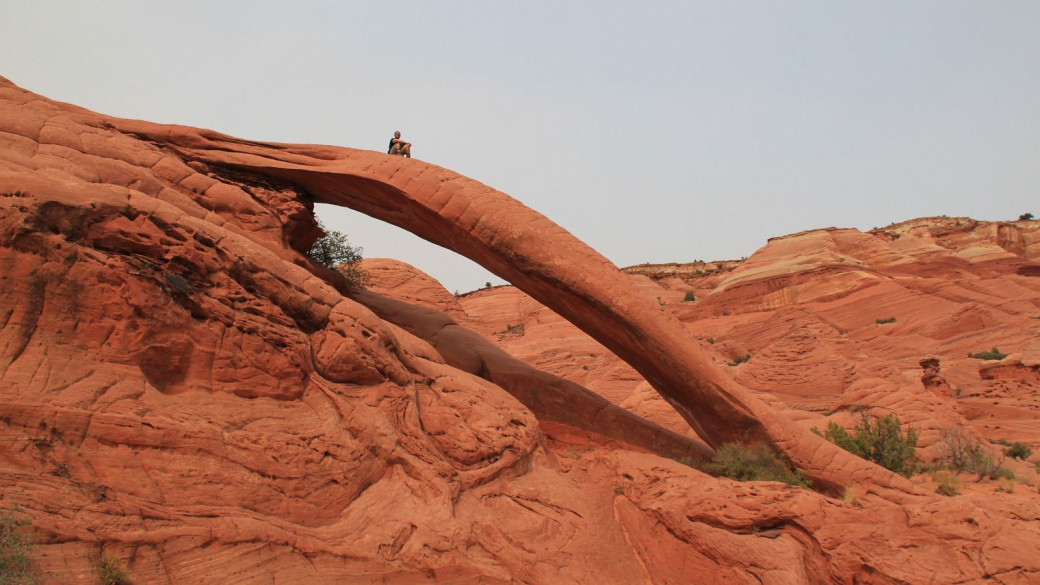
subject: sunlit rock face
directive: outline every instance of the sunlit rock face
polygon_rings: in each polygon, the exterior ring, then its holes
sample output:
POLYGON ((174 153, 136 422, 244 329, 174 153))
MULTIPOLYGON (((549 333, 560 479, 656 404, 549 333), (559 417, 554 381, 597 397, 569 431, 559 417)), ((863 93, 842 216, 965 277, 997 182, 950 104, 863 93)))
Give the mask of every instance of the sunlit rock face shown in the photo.
MULTIPOLYGON (((634 282, 562 229, 501 193, 433 165, 350 149, 256 143, 194 129, 111 118, 47 100, 0 79, 0 495, 0 507, 24 506, 36 536, 33 559, 44 582, 95 583, 95 560, 102 549, 117 556, 140 583, 300 582, 669 583, 721 578, 740 583, 1036 580, 1040 515, 1031 489, 943 498, 836 449, 811 434, 780 391, 765 397, 760 387, 789 379, 805 394, 805 379, 789 374, 735 373, 720 358, 729 349, 702 342, 696 311, 719 311, 718 338, 753 324, 751 300, 710 301, 677 310, 645 293, 654 282, 634 282), (621 430, 611 435, 575 398, 596 385, 550 359, 542 372, 481 334, 477 310, 426 285, 391 284, 394 270, 385 269, 383 290, 353 294, 335 273, 310 264, 301 254, 317 236, 310 209, 315 200, 346 205, 387 220, 483 263, 595 338, 594 359, 627 361, 616 380, 647 382, 683 413, 654 426, 603 400, 621 430), (676 449, 746 437, 774 444, 818 481, 818 492, 772 483, 738 483, 716 478, 638 447, 656 432, 676 449), (522 393, 525 379, 564 389, 559 403, 538 405, 522 393), (460 329, 442 343, 421 336, 441 314, 460 329), (846 485, 860 486, 859 499, 829 497, 846 485), (427 307, 420 320, 392 302, 427 307), (473 355, 489 364, 485 372, 465 366, 473 355)), ((999 235, 1014 258, 991 250, 958 258, 973 269, 1015 263, 1025 290, 1034 276, 1020 259, 1036 246, 1027 226, 999 235)), ((819 378, 857 374, 830 357, 819 325, 806 326, 789 355, 814 362, 819 378)), ((1036 368, 1025 348, 986 376, 1022 389, 1036 368)), ((815 297, 818 319, 853 323, 852 309, 823 310, 848 288, 869 293, 856 277, 815 297)), ((876 392, 880 385, 832 385, 836 406, 876 392)), ((932 388, 938 374, 956 388, 960 375, 943 361, 932 388)), ((934 254, 931 243, 898 251, 905 256, 934 254)), ((927 372, 895 361, 892 367, 921 379, 927 372)), ((622 403, 629 398, 617 383, 605 398, 622 403)), ((931 340, 953 330, 931 319, 931 340)), ((987 304, 964 318, 987 320, 987 304)), ((783 365, 785 352, 777 345, 770 359, 783 365)), ((761 338, 776 345, 785 336, 776 331, 761 338)))

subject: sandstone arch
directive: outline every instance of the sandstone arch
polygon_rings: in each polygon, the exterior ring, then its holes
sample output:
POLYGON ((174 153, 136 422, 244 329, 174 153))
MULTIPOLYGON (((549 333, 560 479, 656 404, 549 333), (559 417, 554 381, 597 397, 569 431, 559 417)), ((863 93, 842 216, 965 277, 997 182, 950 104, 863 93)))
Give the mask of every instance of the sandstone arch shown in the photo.
POLYGON ((560 314, 628 362, 684 417, 704 440, 714 447, 730 441, 767 442, 783 452, 821 489, 834 493, 851 484, 864 485, 865 491, 898 501, 912 496, 914 488, 903 478, 853 456, 805 430, 777 413, 719 371, 678 322, 639 292, 626 276, 599 254, 559 226, 505 194, 446 169, 414 159, 403 159, 369 151, 323 146, 273 144, 245 141, 210 131, 106 118, 113 127, 171 149, 184 158, 295 182, 312 194, 318 202, 348 207, 407 230, 431 242, 468 257, 560 314))

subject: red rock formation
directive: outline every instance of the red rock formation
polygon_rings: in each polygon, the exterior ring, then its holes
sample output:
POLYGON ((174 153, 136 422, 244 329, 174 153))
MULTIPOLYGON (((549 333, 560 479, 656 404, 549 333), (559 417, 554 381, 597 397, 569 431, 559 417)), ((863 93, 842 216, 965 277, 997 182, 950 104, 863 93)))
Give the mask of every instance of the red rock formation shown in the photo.
POLYGON ((0 79, 0 488, 0 506, 24 505, 38 539, 34 560, 47 582, 94 583, 93 560, 101 548, 126 561, 138 582, 396 582, 667 583, 719 578, 735 582, 915 582, 995 579, 1025 583, 1039 575, 1040 512, 1034 502, 1013 494, 997 498, 917 496, 898 506, 862 493, 858 504, 767 481, 740 485, 557 423, 543 423, 501 387, 443 362, 442 350, 384 321, 350 297, 333 272, 311 265, 299 253, 315 236, 304 191, 384 217, 519 278, 527 290, 576 320, 661 386, 676 381, 667 393, 713 442, 749 428, 781 446, 831 486, 853 477, 879 490, 902 483, 815 439, 717 371, 661 307, 565 232, 501 194, 430 165, 342 149, 257 144, 196 130, 112 119, 41 98, 0 79), (534 247, 542 234, 558 246, 534 247), (588 323, 612 315, 620 320, 598 325, 588 323))
MULTIPOLYGON (((636 416, 577 384, 538 370, 506 353, 476 333, 458 325, 449 316, 434 309, 410 304, 378 294, 409 296, 414 282, 431 282, 430 277, 409 266, 399 264, 393 272, 387 270, 389 262, 365 262, 364 266, 381 266, 384 270, 372 274, 372 290, 355 293, 354 298, 369 308, 383 319, 399 326, 430 344, 440 360, 469 373, 486 379, 512 394, 526 406, 542 421, 554 421, 599 434, 670 458, 693 461, 705 461, 711 458, 711 449, 699 441, 691 440, 636 416), (411 278, 402 278, 401 274, 411 274, 411 278)), ((429 287, 430 298, 435 299, 441 296, 433 287, 429 287)), ((438 306, 436 300, 427 305, 438 306)))
POLYGON ((391 159, 375 153, 328 147, 280 145, 247 142, 208 131, 105 118, 119 132, 135 135, 198 163, 231 168, 301 185, 320 202, 350 207, 393 224, 472 259, 555 310, 630 364, 690 423, 700 437, 713 446, 736 441, 766 442, 789 457, 821 489, 837 493, 851 484, 862 485, 867 492, 896 500, 908 498, 915 490, 899 476, 855 458, 774 411, 719 371, 679 324, 631 285, 631 281, 608 261, 555 224, 506 195, 444 169, 412 159, 391 159))

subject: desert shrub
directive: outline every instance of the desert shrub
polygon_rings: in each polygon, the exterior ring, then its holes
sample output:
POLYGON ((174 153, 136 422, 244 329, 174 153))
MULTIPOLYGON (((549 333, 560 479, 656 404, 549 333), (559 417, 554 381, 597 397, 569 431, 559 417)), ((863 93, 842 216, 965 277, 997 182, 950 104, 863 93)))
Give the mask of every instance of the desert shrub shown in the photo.
POLYGON ((338 231, 328 231, 322 223, 318 220, 318 226, 326 235, 316 240, 307 254, 314 261, 327 267, 335 269, 343 275, 352 288, 365 288, 369 282, 369 275, 361 267, 363 248, 359 246, 351 246, 346 235, 338 231))
POLYGON ((943 464, 958 472, 968 472, 978 474, 980 479, 985 476, 993 479, 1014 477, 1013 471, 1003 467, 1003 461, 988 455, 979 441, 961 430, 955 428, 944 433, 942 438, 937 444, 936 449, 943 464))
POLYGON ((129 571, 119 558, 114 553, 108 552, 103 552, 98 559, 97 566, 98 575, 101 585, 131 585, 131 581, 129 571))
POLYGON ((890 414, 880 418, 873 418, 864 413, 851 434, 842 427, 830 421, 826 430, 821 433, 816 427, 812 430, 843 449, 864 459, 870 460, 890 470, 910 477, 916 459, 915 450, 918 438, 917 431, 912 427, 908 427, 906 433, 902 432, 900 419, 894 415, 890 414))
POLYGON ((767 447, 762 445, 748 447, 735 443, 726 443, 716 450, 710 463, 706 465, 708 470, 718 475, 739 481, 775 481, 803 487, 809 487, 810 482, 784 460, 767 447))
POLYGON ((1021 221, 1029 221, 1033 219, 1034 217, 1032 213, 1027 213, 1020 215, 1018 219, 1021 221))
POLYGON ((713 337, 708 337, 707 340, 709 344, 714 344, 715 342, 715 338, 713 337))
POLYGON ((889 317, 891 318, 883 319, 876 319, 876 324, 888 324, 897 322, 895 317, 889 317))
POLYGON ((933 479, 937 485, 936 493, 946 496, 954 496, 959 494, 960 483, 960 479, 957 475, 941 471, 933 474, 933 479))
POLYGON ((684 298, 683 297, 683 302, 693 302, 696 300, 695 296, 693 292, 688 291, 687 293, 686 291, 684 298))
POLYGON ((842 495, 842 499, 844 503, 852 505, 859 505, 859 496, 858 491, 855 486, 850 485, 845 488, 842 495))
POLYGON ((752 354, 748 353, 743 356, 739 356, 734 357, 732 365, 735 366, 747 362, 751 359, 751 355, 752 354))
POLYGON ((525 327, 523 323, 521 323, 514 326, 507 324, 505 333, 513 334, 519 336, 523 336, 525 333, 525 327))
POLYGON ((990 479, 1002 479, 1013 480, 1017 477, 1013 470, 1002 465, 999 464, 987 474, 990 479))
POLYGON ((1029 458, 1033 453, 1032 449, 1020 442, 1013 442, 1008 448, 1004 450, 1004 454, 1008 457, 1015 459, 1024 460, 1029 458))
POLYGON ((24 530, 29 524, 28 520, 20 519, 8 511, 0 510, 0 584, 32 584, 36 582, 32 570, 30 555, 32 537, 24 530))
POLYGON ((976 354, 969 353, 967 357, 982 360, 1001 360, 1008 356, 1007 354, 1001 353, 998 348, 994 347, 991 351, 975 353, 976 354))

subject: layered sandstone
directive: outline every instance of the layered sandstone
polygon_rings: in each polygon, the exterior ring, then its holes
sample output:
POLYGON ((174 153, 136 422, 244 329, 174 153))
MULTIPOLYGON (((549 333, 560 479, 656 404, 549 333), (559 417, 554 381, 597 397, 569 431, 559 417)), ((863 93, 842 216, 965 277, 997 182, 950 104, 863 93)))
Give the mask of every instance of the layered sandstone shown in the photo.
MULTIPOLYGON (((432 165, 349 149, 252 143, 206 131, 115 119, 47 100, 0 79, 0 490, 2 507, 23 506, 38 540, 33 559, 48 582, 94 582, 93 561, 102 549, 127 562, 135 580, 146 583, 237 582, 679 583, 721 579, 741 583, 1032 580, 1039 574, 1040 510, 1024 493, 942 499, 828 445, 779 410, 782 401, 750 391, 658 301, 624 275, 563 230, 501 193, 432 165), (533 382, 575 397, 588 389, 493 350, 452 300, 439 294, 418 318, 411 308, 431 299, 400 281, 381 292, 353 293, 335 273, 312 264, 301 253, 316 236, 310 209, 314 199, 354 207, 473 257, 569 319, 625 360, 673 403, 710 445, 738 436, 774 443, 817 479, 822 493, 768 482, 741 484, 716 478, 635 447, 647 435, 605 435, 579 416, 567 417, 573 398, 537 413, 513 396, 533 382), (827 497, 846 485, 861 485, 860 502, 827 497)), ((1028 354, 989 374, 1003 382, 1034 366, 1028 354)), ((747 294, 732 306, 705 303, 706 310, 746 314, 747 294)), ((657 429, 618 412, 625 428, 657 429)), ((694 445, 690 439, 653 430, 679 444, 694 445)), ((720 336, 741 324, 719 324, 720 336)))

